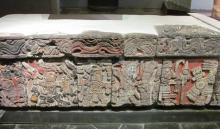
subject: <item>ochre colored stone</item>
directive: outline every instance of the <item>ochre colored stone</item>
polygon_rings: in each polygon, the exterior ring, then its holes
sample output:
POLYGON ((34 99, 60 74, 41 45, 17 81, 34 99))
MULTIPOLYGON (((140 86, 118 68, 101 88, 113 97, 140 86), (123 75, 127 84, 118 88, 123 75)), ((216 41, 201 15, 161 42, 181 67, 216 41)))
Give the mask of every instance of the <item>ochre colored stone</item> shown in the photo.
POLYGON ((31 100, 33 103, 37 103, 38 101, 38 96, 33 95, 31 96, 31 100))

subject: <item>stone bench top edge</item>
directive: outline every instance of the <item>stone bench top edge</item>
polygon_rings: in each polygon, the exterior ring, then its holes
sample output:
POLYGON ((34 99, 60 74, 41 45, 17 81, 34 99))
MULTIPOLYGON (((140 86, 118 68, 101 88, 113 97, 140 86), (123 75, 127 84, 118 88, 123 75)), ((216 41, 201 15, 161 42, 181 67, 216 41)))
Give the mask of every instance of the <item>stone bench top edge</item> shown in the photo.
POLYGON ((58 39, 63 39, 86 38, 84 39, 90 38, 99 39, 118 38, 160 38, 165 37, 174 38, 180 36, 190 38, 220 38, 220 32, 215 31, 207 28, 195 25, 158 25, 156 26, 155 27, 158 34, 159 35, 154 34, 140 33, 128 33, 124 34, 112 32, 93 31, 91 30, 85 31, 79 34, 56 33, 52 34, 41 34, 27 35, 16 33, 0 33, 0 39, 53 39, 60 38, 58 39))

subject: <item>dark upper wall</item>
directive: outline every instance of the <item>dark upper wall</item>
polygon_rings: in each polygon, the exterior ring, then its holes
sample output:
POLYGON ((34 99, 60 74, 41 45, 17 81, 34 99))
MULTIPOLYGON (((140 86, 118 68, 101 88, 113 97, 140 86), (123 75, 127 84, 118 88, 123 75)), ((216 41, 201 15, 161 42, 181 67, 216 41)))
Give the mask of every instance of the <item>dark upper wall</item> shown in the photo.
POLYGON ((49 5, 51 5, 50 1, 52 0, 0 0, 0 13, 1 15, 5 14, 18 13, 50 13, 51 11, 51 6, 49 5))
MULTIPOLYGON (((119 0, 119 7, 122 8, 161 8, 163 1, 164 0, 119 0)), ((82 7, 86 8, 87 6, 87 0, 61 0, 61 6, 64 7, 82 7)))
POLYGON ((70 7, 79 8, 86 8, 87 6, 88 1, 86 0, 61 0, 60 5, 61 3, 61 7, 69 7, 72 8, 70 7))
MULTIPOLYGON (((5 14, 22 13, 52 13, 51 0, 0 0, 0 16, 7 15, 5 14)), ((161 7, 163 0, 123 0, 119 0, 119 8, 161 8, 161 7)), ((88 1, 86 0, 61 0, 61 7, 78 8, 87 8, 87 5, 88 1)))

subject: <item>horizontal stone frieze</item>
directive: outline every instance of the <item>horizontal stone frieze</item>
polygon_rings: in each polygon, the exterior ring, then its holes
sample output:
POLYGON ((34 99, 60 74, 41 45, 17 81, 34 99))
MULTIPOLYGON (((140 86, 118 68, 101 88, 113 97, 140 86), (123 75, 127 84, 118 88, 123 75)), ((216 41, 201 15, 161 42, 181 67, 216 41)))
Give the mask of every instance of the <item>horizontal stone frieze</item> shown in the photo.
POLYGON ((165 106, 192 105, 197 106, 212 105, 219 106, 219 68, 218 59, 179 59, 157 60, 122 60, 115 62, 109 59, 97 60, 79 60, 77 61, 64 59, 60 60, 42 59, 38 60, 32 60, 9 62, 1 62, 0 67, 0 105, 4 107, 87 107, 110 107, 135 106, 137 107, 157 105, 165 106))
POLYGON ((24 58, 44 58, 67 57, 91 57, 89 58, 98 57, 132 57, 136 58, 151 57, 166 57, 164 56, 177 57, 183 56, 192 57, 213 57, 220 56, 220 33, 202 27, 194 26, 169 26, 167 25, 163 26, 156 26, 159 35, 139 34, 138 33, 122 35, 121 34, 113 33, 102 32, 92 31, 87 32, 77 35, 36 35, 24 37, 10 37, 0 37, 0 58, 4 59, 11 58, 9 59, 24 58))

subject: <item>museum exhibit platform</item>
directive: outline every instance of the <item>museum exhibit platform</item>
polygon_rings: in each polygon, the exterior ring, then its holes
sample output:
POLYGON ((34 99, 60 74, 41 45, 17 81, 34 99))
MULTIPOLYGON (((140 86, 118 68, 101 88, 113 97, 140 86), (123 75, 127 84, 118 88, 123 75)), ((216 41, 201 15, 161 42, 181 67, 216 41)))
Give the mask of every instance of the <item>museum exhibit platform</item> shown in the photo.
MULTIPOLYGON (((220 66, 219 62, 220 50, 220 30, 214 25, 210 24, 192 16, 168 16, 146 15, 111 15, 113 14, 67 15, 31 14, 12 14, 0 18, 0 105, 3 112, 0 123, 9 124, 37 124, 46 122, 50 123, 50 119, 56 122, 69 123, 88 123, 98 123, 103 120, 101 123, 107 123, 106 119, 111 119, 113 124, 118 123, 117 128, 126 129, 122 123, 132 123, 171 122, 179 122, 178 127, 184 129, 185 127, 181 123, 191 122, 210 123, 214 123, 214 127, 218 129, 218 117, 220 105, 220 66), (98 117, 97 121, 93 121, 93 117, 98 117), (186 113, 191 116, 188 119, 186 113), (187 113, 186 109, 190 109, 187 113)), ((148 126, 140 125, 142 129, 148 126)), ((94 126, 88 128, 102 128, 94 126)), ((67 128, 76 128, 71 126, 67 128)))

